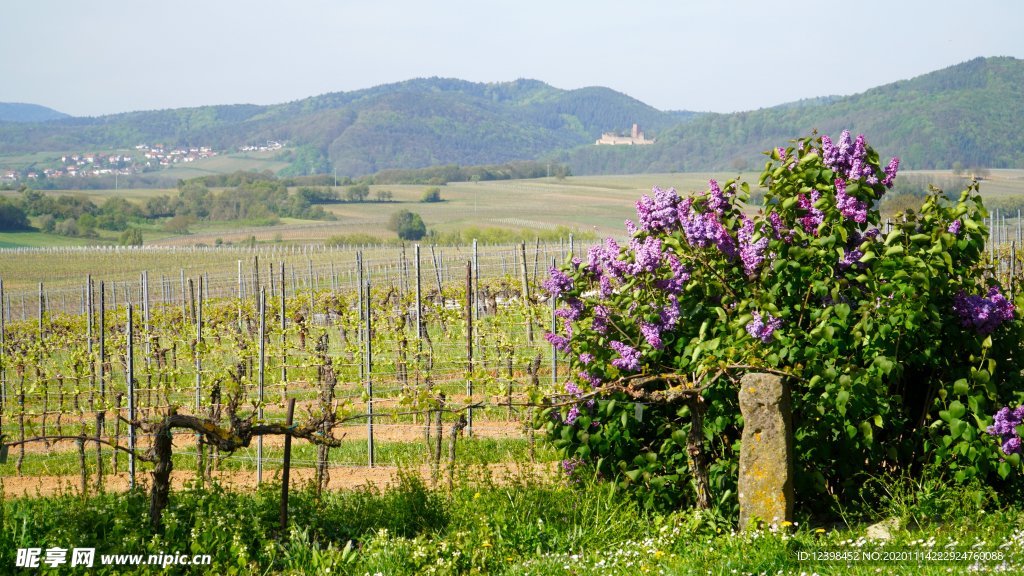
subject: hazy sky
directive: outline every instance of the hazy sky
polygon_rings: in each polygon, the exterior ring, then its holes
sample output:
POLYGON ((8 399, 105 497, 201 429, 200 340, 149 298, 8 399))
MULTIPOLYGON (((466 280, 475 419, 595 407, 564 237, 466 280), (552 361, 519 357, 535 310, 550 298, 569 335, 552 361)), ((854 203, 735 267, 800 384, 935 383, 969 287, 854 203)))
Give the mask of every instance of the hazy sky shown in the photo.
POLYGON ((486 82, 533 78, 563 89, 600 85, 624 92, 657 108, 723 112, 761 108, 806 97, 851 94, 885 83, 905 79, 980 56, 1008 55, 1024 59, 1024 3, 1019 0, 951 0, 763 1, 447 0, 178 0, 170 2, 127 0, 5 0, 0 15, 0 101, 37 103, 77 116, 215 104, 285 102, 328 92, 353 90, 418 77, 439 76, 486 82))

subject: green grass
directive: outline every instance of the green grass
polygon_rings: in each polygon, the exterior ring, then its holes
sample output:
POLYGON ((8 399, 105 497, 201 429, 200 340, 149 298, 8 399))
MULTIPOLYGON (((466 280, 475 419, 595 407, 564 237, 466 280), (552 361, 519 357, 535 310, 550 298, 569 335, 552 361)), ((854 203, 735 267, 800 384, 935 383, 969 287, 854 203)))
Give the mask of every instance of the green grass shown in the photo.
MULTIPOLYGON (((13 566, 18 547, 95 547, 98 554, 186 553, 212 555, 212 563, 201 570, 95 567, 92 573, 175 574, 200 573, 279 574, 527 574, 560 575, 647 574, 878 574, 1019 573, 1024 567, 1024 516, 1018 504, 985 503, 947 508, 927 522, 893 530, 889 541, 867 538, 868 525, 895 512, 880 501, 848 524, 802 518, 786 529, 738 532, 731 521, 712 512, 645 510, 604 483, 568 484, 562 479, 529 473, 498 482, 480 468, 465 468, 453 491, 434 490, 407 474, 391 489, 366 488, 317 494, 308 486, 293 487, 289 500, 289 528, 282 533, 278 527, 280 485, 269 483, 254 491, 227 491, 216 486, 173 491, 164 518, 162 535, 153 534, 146 520, 148 499, 145 493, 101 494, 85 498, 72 494, 41 498, 5 499, 0 506, 0 566, 13 566), (988 555, 983 560, 950 562, 905 560, 866 561, 867 552, 931 555, 953 552, 988 555), (861 559, 832 561, 820 558, 824 552, 861 559)), ((957 487, 944 486, 951 506, 957 502, 957 487)))

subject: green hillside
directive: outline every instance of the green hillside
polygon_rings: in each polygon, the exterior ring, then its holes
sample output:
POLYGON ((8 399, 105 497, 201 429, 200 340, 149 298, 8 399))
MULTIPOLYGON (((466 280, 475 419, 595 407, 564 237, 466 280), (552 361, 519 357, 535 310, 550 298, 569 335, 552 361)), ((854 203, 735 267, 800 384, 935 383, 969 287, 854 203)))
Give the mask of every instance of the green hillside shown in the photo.
POLYGON ((685 171, 701 169, 744 169, 758 166, 763 159, 759 153, 777 143, 816 131, 834 134, 845 128, 869 135, 873 145, 883 153, 899 154, 907 169, 949 169, 956 161, 965 167, 1024 168, 1024 60, 1004 57, 980 58, 908 80, 885 85, 851 96, 814 99, 750 112, 705 115, 662 134, 657 146, 613 149, 585 147, 559 156, 576 173, 620 173, 685 171))
POLYGON ((271 140, 288 143, 288 148, 273 158, 284 176, 326 173, 355 177, 386 171, 449 165, 471 166, 529 160, 565 164, 576 174, 596 174, 753 169, 761 163, 760 153, 771 145, 817 131, 834 134, 844 128, 867 134, 880 152, 899 154, 909 169, 948 169, 956 163, 964 167, 1024 168, 1024 60, 1000 57, 977 59, 908 80, 885 85, 855 95, 812 98, 765 109, 728 114, 699 114, 682 111, 659 111, 624 94, 599 86, 566 91, 532 79, 489 84, 439 78, 417 79, 357 91, 331 93, 273 106, 241 105, 215 106, 129 113, 92 118, 68 118, 39 122, 0 122, 0 155, 11 156, 46 151, 62 153, 127 148, 143 143, 171 146, 210 146, 225 152, 271 140), (650 146, 593 146, 603 131, 627 131, 636 122, 658 142, 650 146))
POLYGON ((411 80, 358 91, 332 93, 274 106, 231 105, 129 113, 93 118, 74 118, 42 124, 0 124, 0 154, 9 155, 43 150, 60 151, 129 147, 141 143, 161 143, 167 146, 212 146, 223 151, 268 140, 287 141, 297 148, 293 160, 298 174, 336 170, 339 174, 358 176, 393 168, 416 168, 440 164, 473 165, 532 159, 592 142, 604 131, 627 130, 634 121, 655 134, 679 123, 685 114, 662 112, 611 89, 596 87, 565 91, 534 80, 489 84, 437 78, 411 80))

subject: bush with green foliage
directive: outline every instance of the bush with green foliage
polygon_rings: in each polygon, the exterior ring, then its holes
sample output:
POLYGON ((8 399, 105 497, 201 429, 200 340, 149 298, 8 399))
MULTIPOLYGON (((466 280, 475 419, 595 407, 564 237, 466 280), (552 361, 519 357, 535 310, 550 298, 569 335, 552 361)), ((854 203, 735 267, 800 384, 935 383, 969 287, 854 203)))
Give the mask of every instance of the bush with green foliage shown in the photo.
POLYGON ((31 227, 29 223, 28 218, 24 210, 15 204, 5 198, 0 198, 0 231, 15 231, 26 230, 31 227))
POLYGON ((392 214, 389 220, 388 229, 396 232, 400 239, 414 241, 422 239, 427 233, 426 227, 420 215, 406 210, 401 210, 392 214))
POLYGON ((143 246, 143 238, 142 231, 138 228, 126 228, 121 234, 119 238, 119 244, 126 246, 143 246))
POLYGON ((421 202, 428 203, 441 202, 441 192, 439 187, 431 187, 426 189, 423 193, 421 198, 421 202))
POLYGON ((564 456, 566 471, 595 473, 643 496, 650 505, 696 502, 691 483, 712 493, 712 502, 733 511, 741 422, 736 381, 745 372, 770 371, 785 374, 792 392, 798 502, 812 508, 852 499, 865 475, 937 465, 957 481, 1007 482, 1021 459, 1000 453, 999 442, 985 432, 999 407, 1019 404, 1024 393, 1021 376, 1024 328, 984 259, 985 212, 976 184, 967 187, 954 202, 935 190, 889 229, 880 229, 879 202, 895 179, 898 159, 881 166, 877 152, 845 131, 837 144, 826 137, 801 139, 789 148, 772 150, 760 180, 766 190, 764 207, 751 219, 748 184, 731 181, 689 199, 660 188, 637 202, 638 225, 629 224, 630 244, 621 247, 611 239, 560 269, 552 269, 545 291, 563 304, 556 313, 563 326, 547 338, 568 360, 570 379, 553 391, 541 424, 564 456), (700 486, 701 471, 710 473, 710 486, 700 486), (695 425, 698 441, 691 447, 688 435, 695 425))

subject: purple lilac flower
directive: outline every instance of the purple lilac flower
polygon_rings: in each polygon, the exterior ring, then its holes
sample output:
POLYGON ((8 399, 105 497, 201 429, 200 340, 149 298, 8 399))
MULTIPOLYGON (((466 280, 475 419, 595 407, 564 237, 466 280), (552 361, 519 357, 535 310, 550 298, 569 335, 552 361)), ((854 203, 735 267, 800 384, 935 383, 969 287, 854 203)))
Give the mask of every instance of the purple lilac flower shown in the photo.
POLYGON ((724 208, 728 206, 728 199, 732 194, 731 189, 722 190, 716 180, 710 179, 709 186, 707 208, 715 212, 719 215, 724 214, 724 208))
POLYGON ((948 226, 947 231, 955 236, 958 236, 961 229, 962 223, 959 219, 955 220, 948 226))
POLYGON ((678 299, 675 294, 670 294, 668 297, 669 303, 659 313, 662 330, 670 330, 678 324, 681 314, 678 299))
POLYGON ((664 290, 670 294, 679 294, 684 290, 685 284, 690 278, 690 272, 679 260, 675 255, 670 253, 665 258, 668 262, 672 273, 672 277, 664 280, 659 280, 656 284, 660 289, 664 290))
POLYGON ((632 237, 638 233, 638 229, 631 219, 627 219, 625 222, 625 227, 628 235, 632 237))
POLYGON ((1024 422, 1024 406, 1020 406, 1012 410, 1008 407, 1001 408, 994 416, 994 423, 986 429, 986 432, 991 435, 999 436, 1004 454, 1009 455, 1022 452, 1021 439, 1017 433, 1016 428, 1024 422))
POLYGON ((641 333, 648 344, 654 348, 659 350, 663 348, 663 342, 661 338, 661 331, 659 325, 646 322, 640 322, 640 327, 641 333))
POLYGON ((781 319, 775 318, 770 313, 765 313, 763 317, 759 311, 752 312, 752 319, 745 327, 747 332, 753 337, 760 340, 765 344, 771 341, 774 331, 781 327, 781 319))
POLYGON ((987 297, 976 295, 968 296, 962 291, 954 297, 953 309, 959 318, 963 327, 972 328, 980 335, 988 335, 1004 322, 1014 318, 1014 304, 1005 298, 999 291, 997 287, 991 287, 987 297))
POLYGON ((658 268, 660 264, 662 256, 661 250, 662 244, 659 238, 652 236, 647 236, 642 243, 635 239, 631 240, 630 247, 634 254, 634 265, 630 272, 635 275, 641 272, 652 272, 658 268))
POLYGON ((851 249, 847 249, 838 262, 838 265, 841 270, 846 270, 852 266, 862 264, 858 261, 865 255, 862 250, 856 248, 851 249))
POLYGON ((599 293, 602 298, 609 298, 614 292, 614 290, 610 276, 601 276, 599 282, 599 293))
POLYGON ((778 212, 771 212, 768 217, 774 238, 782 240, 788 244, 792 242, 793 232, 787 228, 781 216, 778 212))
POLYGON ((753 276, 764 261, 765 257, 765 253, 768 243, 768 238, 761 238, 756 241, 752 241, 754 234, 754 221, 742 215, 742 224, 738 232, 738 236, 740 248, 740 255, 744 268, 745 273, 749 276, 753 276))
POLYGON ((602 384, 602 380, 598 377, 590 374, 591 373, 584 371, 579 372, 579 377, 583 380, 589 383, 592 388, 597 388, 602 384))
POLYGON ((610 346, 615 352, 619 354, 619 358, 613 359, 612 365, 621 370, 628 371, 635 371, 639 368, 640 352, 634 348, 628 345, 618 341, 611 341, 610 346))
POLYGON ((643 195, 640 200, 636 202, 636 207, 639 224, 641 229, 648 232, 661 231, 670 231, 677 227, 679 222, 678 211, 678 204, 682 201, 674 189, 663 190, 655 186, 652 191, 654 195, 653 199, 647 195, 643 195))
POLYGON ((595 358, 594 354, 584 352, 584 353, 579 354, 578 358, 581 364, 587 365, 593 362, 595 358))
POLYGON ((578 418, 580 414, 580 410, 578 406, 572 406, 569 411, 564 420, 566 425, 572 426, 578 418))
POLYGON ((565 393, 578 397, 582 396, 582 392, 576 384, 570 380, 564 384, 565 393))
POLYGON ((567 337, 571 339, 573 334, 572 324, 570 320, 566 318, 567 319, 563 319, 563 328, 565 332, 567 337))
POLYGON ((558 334, 552 333, 545 333, 545 339, 560 352, 568 352, 570 348, 570 340, 567 338, 558 334))
POLYGON ((900 160, 898 157, 893 157, 884 170, 885 174, 885 178, 881 181, 887 188, 891 188, 898 171, 900 160))
POLYGON ((581 458, 577 457, 572 458, 563 460, 561 464, 563 470, 566 475, 571 477, 578 468, 584 464, 584 462, 581 458))
POLYGON ((802 193, 798 195, 798 207, 808 212, 807 214, 800 219, 801 223, 806 233, 817 235, 817 229, 824 219, 824 213, 813 205, 821 198, 821 193, 817 190, 813 190, 809 198, 802 193))
POLYGON ((867 151, 864 136, 860 134, 855 141, 851 142, 849 130, 844 130, 841 134, 838 146, 834 144, 828 136, 822 136, 822 159, 824 164, 835 172, 838 177, 851 181, 864 179, 870 184, 877 184, 877 178, 874 174, 874 169, 867 163, 867 151))
POLYGON ((607 331, 608 325, 610 318, 610 310, 604 305, 595 306, 592 323, 592 329, 599 334, 605 334, 607 331))
POLYGON ((837 178, 835 181, 837 207, 845 218, 853 220, 859 223, 865 223, 867 219, 867 215, 868 207, 866 203, 846 193, 846 181, 837 178))
POLYGON ((543 289, 551 296, 557 298, 560 294, 573 289, 573 279, 557 268, 551 268, 549 277, 542 284, 543 289))
POLYGON ((576 298, 570 298, 566 300, 568 307, 560 308, 555 311, 555 316, 561 318, 572 321, 578 320, 581 317, 584 310, 584 306, 583 302, 576 298))

